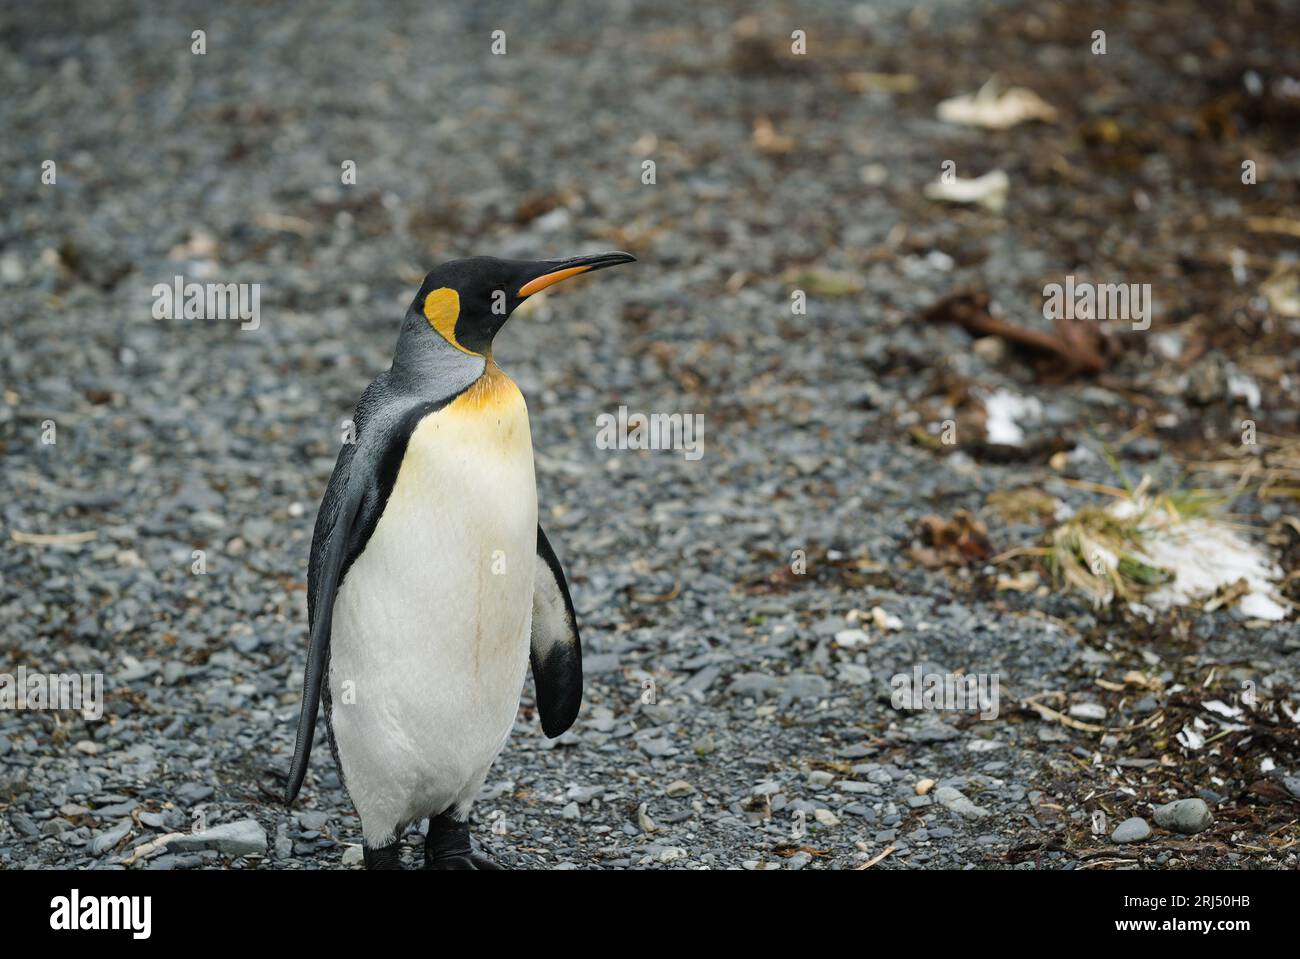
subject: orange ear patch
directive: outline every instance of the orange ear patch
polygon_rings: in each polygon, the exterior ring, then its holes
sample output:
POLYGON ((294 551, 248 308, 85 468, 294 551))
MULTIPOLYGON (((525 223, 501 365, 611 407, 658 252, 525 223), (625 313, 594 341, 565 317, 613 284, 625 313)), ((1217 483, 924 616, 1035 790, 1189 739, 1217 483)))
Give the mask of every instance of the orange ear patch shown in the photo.
POLYGON ((455 329, 460 310, 458 293, 450 288, 443 287, 430 292, 426 298, 423 310, 425 317, 436 332, 443 338, 459 350, 470 355, 480 355, 463 347, 456 338, 455 329))

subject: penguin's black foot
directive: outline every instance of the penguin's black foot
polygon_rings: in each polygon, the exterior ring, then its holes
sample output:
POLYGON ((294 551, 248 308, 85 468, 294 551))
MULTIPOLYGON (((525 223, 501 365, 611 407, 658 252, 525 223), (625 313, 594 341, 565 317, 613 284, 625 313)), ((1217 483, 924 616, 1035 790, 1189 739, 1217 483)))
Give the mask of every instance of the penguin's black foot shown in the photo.
POLYGON ((363 857, 366 870, 398 870, 402 869, 400 857, 400 842, 395 839, 390 844, 376 849, 363 843, 363 857))
POLYGON ((457 821, 448 812, 430 819, 428 831, 426 835, 424 857, 426 869, 447 870, 498 870, 502 868, 486 857, 472 850, 467 822, 457 821))

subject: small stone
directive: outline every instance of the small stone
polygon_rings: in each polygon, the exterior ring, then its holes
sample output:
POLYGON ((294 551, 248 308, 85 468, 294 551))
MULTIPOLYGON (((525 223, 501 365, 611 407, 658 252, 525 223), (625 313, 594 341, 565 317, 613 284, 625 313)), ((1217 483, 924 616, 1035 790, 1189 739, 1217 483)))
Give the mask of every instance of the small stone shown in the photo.
POLYGON ((165 684, 169 686, 175 685, 183 678, 186 673, 188 668, 186 664, 180 661, 174 660, 168 660, 163 667, 163 679, 165 684))
POLYGON ((618 653, 592 655, 594 656, 584 657, 583 666, 584 673, 594 674, 618 671, 620 667, 618 653))
POLYGON ((345 848, 342 858, 342 864, 345 866, 354 866, 361 865, 364 861, 364 855, 363 846, 359 845, 350 845, 345 848))
POLYGON ((926 778, 916 782, 915 791, 918 796, 925 796, 935 787, 936 783, 933 779, 926 778))
POLYGON ((76 773, 69 777, 66 786, 66 793, 72 797, 79 797, 97 794, 102 790, 102 782, 98 777, 88 774, 76 773))
POLYGON ((839 818, 832 812, 828 809, 822 808, 817 808, 814 813, 814 817, 818 823, 826 827, 833 827, 840 824, 839 818))
POLYGON ((896 616, 888 613, 880 606, 872 607, 871 613, 872 619, 876 626, 883 632, 901 629, 904 626, 902 620, 896 616))
POLYGON ((923 744, 949 741, 960 737, 960 732, 952 726, 936 719, 922 721, 917 727, 904 733, 907 738, 914 743, 923 744))
POLYGON ((94 810, 92 814, 99 819, 118 819, 131 816, 139 805, 131 799, 125 802, 117 803, 100 807, 94 810))
POLYGON ((198 783, 186 782, 176 789, 176 796, 184 805, 193 806, 212 796, 214 792, 213 787, 198 783))
POLYGON ((822 676, 810 673, 795 672, 787 676, 782 690, 786 696, 796 700, 812 700, 824 698, 830 694, 831 690, 830 683, 822 676))
POLYGON ((757 699, 774 693, 780 689, 780 684, 779 680, 769 675, 758 673, 740 673, 734 676, 731 684, 728 689, 729 694, 742 697, 749 697, 757 699))
POLYGON ((329 812, 315 811, 303 811, 298 814, 298 819, 304 830, 319 832, 323 830, 328 823, 330 816, 329 812))
POLYGON ((168 844, 169 852, 191 852, 211 849, 230 856, 241 856, 253 854, 265 854, 268 847, 268 839, 265 831, 255 819, 245 819, 237 822, 217 825, 209 829, 182 837, 168 844))
POLYGON ((1157 826, 1176 832, 1189 835, 1198 833, 1208 828, 1213 822, 1213 817, 1208 806, 1204 800, 1198 798, 1178 800, 1158 807, 1154 810, 1154 819, 1157 826))
POLYGON ((17 832, 30 838, 40 837, 41 832, 40 827, 31 817, 14 809, 10 809, 8 814, 9 822, 17 832))
POLYGON ((573 821, 580 819, 580 810, 577 802, 570 802, 562 809, 562 818, 573 821))
POLYGON ((261 637, 255 634, 244 633, 233 636, 232 643, 239 652, 246 654, 250 654, 256 651, 262 643, 261 637))
MULTIPOLYGON (((1225 801, 1225 797, 1210 789, 1202 788, 1197 791, 1198 797, 1204 800, 1210 807, 1216 807, 1220 805, 1225 801)), ((1297 797, 1300 798, 1300 792, 1296 792, 1297 797)))
POLYGON ((955 788, 950 786, 944 786, 937 789, 934 797, 941 805, 964 818, 981 818, 990 815, 990 811, 977 805, 955 788))
POLYGON ((566 791, 565 798, 582 805, 586 804, 600 797, 604 794, 605 790, 604 786, 572 786, 566 791))
POLYGON ((1071 717, 1084 720, 1092 720, 1096 721, 1105 720, 1107 713, 1106 708, 1100 704, 1090 703, 1079 703, 1070 706, 1068 712, 1071 717))
POLYGON ((93 757, 104 750, 102 744, 97 743, 92 740, 81 740, 76 743, 75 748, 82 753, 93 757))
POLYGON ((675 798, 689 795, 694 792, 694 787, 684 780, 677 780, 667 785, 665 789, 667 796, 675 798))
POLYGON ((866 632, 860 629, 845 629, 836 633, 834 637, 836 644, 840 647, 846 649, 857 649, 866 647, 869 643, 869 638, 866 632))
POLYGON ((824 770, 812 770, 807 775, 807 782, 815 788, 823 788, 832 784, 835 778, 833 774, 824 770))
POLYGON ((871 683, 873 675, 868 667, 853 663, 843 663, 838 666, 838 675, 841 680, 852 685, 865 686, 871 683))
POLYGON ((1141 817, 1132 817, 1120 823, 1111 834, 1111 840, 1118 844, 1141 842, 1151 837, 1152 833, 1149 824, 1141 817))
POLYGON ((132 824, 130 820, 125 820, 113 829, 100 833, 91 840, 90 847, 90 853, 95 856, 100 856, 110 851, 130 833, 132 824))
POLYGON ((822 636, 833 636, 842 631, 845 627, 845 618, 837 616, 830 616, 819 620, 812 628, 815 635, 822 636))
POLYGON ((678 750, 674 748, 668 740, 663 738, 649 738, 641 740, 638 744, 643 751, 652 758, 669 758, 677 754, 678 750))
POLYGON ((286 860, 292 857, 293 849, 293 844, 288 834, 288 828, 285 823, 281 823, 277 828, 274 846, 274 850, 276 858, 282 860, 286 860))

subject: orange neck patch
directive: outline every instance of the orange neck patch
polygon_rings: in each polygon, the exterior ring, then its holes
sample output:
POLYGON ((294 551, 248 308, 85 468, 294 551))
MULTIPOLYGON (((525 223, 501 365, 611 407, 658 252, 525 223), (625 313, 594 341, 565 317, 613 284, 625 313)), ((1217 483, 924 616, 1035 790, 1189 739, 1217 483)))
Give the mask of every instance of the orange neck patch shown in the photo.
POLYGON ((459 412, 499 412, 522 399, 522 393, 512 379, 502 371, 493 360, 489 359, 484 373, 453 402, 452 406, 459 412))

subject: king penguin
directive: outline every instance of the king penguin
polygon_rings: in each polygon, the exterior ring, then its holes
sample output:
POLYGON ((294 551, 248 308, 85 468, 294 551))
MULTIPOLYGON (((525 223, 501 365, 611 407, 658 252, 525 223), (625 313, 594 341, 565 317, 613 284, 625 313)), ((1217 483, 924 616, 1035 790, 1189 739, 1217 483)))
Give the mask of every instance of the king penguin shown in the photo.
POLYGON ((468 812, 513 727, 526 671, 531 662, 542 731, 552 739, 570 728, 582 697, 581 650, 575 612, 563 570, 538 520, 533 456, 526 403, 517 385, 493 362, 492 342, 515 308, 530 296, 566 278, 635 260, 629 254, 614 252, 558 260, 523 261, 478 257, 448 262, 429 272, 403 320, 392 365, 366 388, 353 415, 355 441, 343 445, 316 516, 308 575, 309 642, 300 716, 285 802, 292 803, 304 781, 321 701, 334 760, 361 821, 366 868, 400 868, 399 844, 408 827, 429 818, 424 848, 425 868, 490 869, 499 867, 470 847, 468 812))

